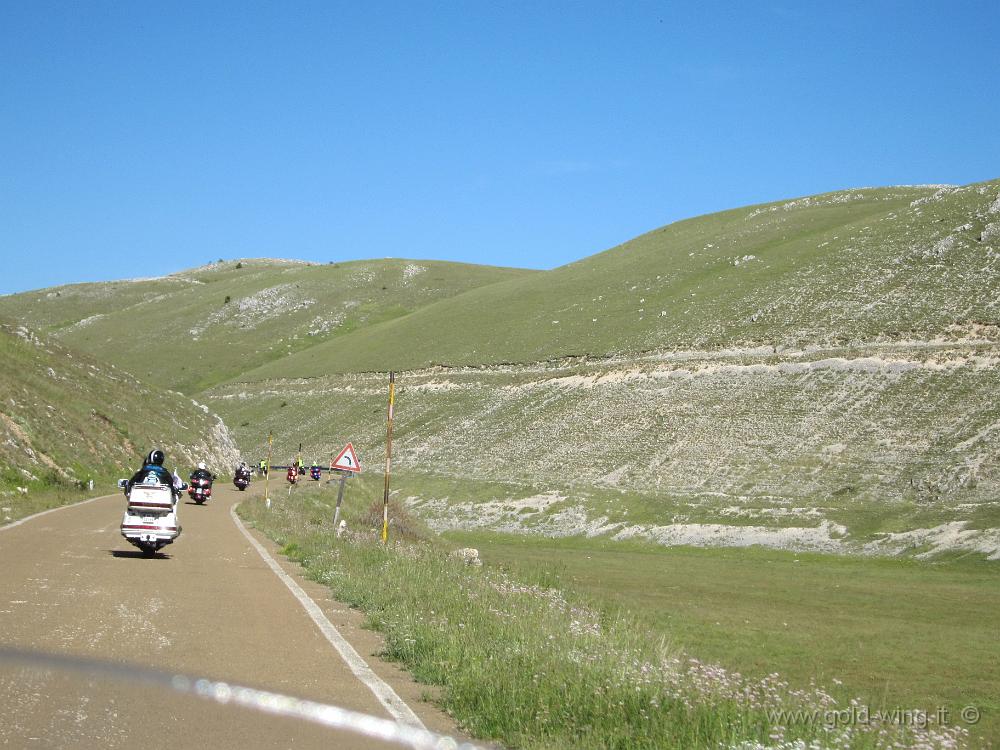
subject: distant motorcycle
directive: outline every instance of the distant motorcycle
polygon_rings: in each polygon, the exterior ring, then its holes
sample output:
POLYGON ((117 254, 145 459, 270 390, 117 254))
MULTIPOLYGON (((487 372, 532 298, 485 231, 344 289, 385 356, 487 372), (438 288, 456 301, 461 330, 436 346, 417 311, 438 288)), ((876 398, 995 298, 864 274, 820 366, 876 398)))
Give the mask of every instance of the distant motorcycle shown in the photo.
POLYGON ((310 470, 310 477, 312 480, 319 481, 322 475, 322 471, 319 466, 313 465, 310 470))
POLYGON ((298 472, 294 466, 290 466, 287 471, 286 478, 288 483, 294 485, 297 481, 298 472))
POLYGON ((187 490, 190 498, 197 504, 201 505, 212 496, 212 479, 206 477, 193 475, 187 490))
POLYGON ((242 471, 238 469, 232 481, 239 491, 244 491, 250 484, 250 475, 249 470, 242 471))

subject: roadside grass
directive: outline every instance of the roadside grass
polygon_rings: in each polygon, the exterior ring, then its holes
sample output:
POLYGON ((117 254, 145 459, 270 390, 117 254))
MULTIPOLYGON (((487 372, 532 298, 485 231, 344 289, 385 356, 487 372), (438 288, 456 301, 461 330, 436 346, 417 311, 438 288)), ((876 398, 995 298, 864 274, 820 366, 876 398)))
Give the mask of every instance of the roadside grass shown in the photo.
POLYGON ((1000 700, 995 687, 1000 683, 1000 567, 973 555, 938 557, 934 562, 796 553, 768 550, 671 547, 578 538, 552 539, 481 532, 448 532, 443 537, 454 543, 478 548, 486 564, 520 575, 557 570, 559 583, 587 596, 596 607, 627 610, 653 632, 670 639, 675 647, 756 678, 777 671, 796 684, 843 682, 843 690, 875 709, 949 707, 954 718, 965 705, 977 705, 983 717, 971 734, 995 742, 1000 738, 1000 700))
POLYGON ((50 474, 31 481, 25 480, 23 476, 5 469, 0 476, 0 488, 13 487, 14 490, 0 489, 3 494, 0 498, 0 526, 43 511, 81 501, 96 496, 113 494, 118 491, 116 483, 122 471, 111 474, 104 474, 94 477, 94 490, 89 490, 89 484, 68 484, 50 474), (21 494, 15 487, 22 487, 28 491, 21 494))
POLYGON ((474 736, 524 748, 588 748, 825 747, 866 748, 898 742, 898 747, 950 747, 962 745, 966 736, 956 727, 901 727, 833 726, 817 722, 792 722, 770 715, 775 710, 821 711, 844 705, 849 695, 809 684, 796 686, 775 673, 753 678, 692 657, 676 646, 669 631, 658 631, 620 607, 601 607, 573 592, 574 585, 544 565, 503 569, 492 564, 477 569, 450 554, 442 539, 411 543, 394 540, 384 547, 364 518, 378 495, 378 483, 368 477, 349 488, 351 500, 343 509, 351 531, 338 539, 331 524, 336 493, 331 486, 302 486, 267 509, 258 497, 240 506, 240 515, 282 545, 285 553, 302 564, 310 577, 329 586, 336 597, 365 611, 369 625, 385 634, 385 657, 404 663, 418 681, 442 687, 439 703, 474 736))

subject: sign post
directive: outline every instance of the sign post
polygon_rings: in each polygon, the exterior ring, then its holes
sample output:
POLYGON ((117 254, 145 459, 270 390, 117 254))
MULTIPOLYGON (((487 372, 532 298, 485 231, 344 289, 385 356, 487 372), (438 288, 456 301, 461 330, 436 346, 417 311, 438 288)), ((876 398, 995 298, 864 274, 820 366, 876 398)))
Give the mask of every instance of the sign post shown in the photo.
POLYGON ((388 538, 388 510, 391 464, 392 434, 393 425, 395 380, 393 371, 389 372, 389 394, 387 420, 386 454, 384 478, 382 543, 387 544, 388 538))
POLYGON ((361 467, 351 441, 345 447, 331 463, 330 467, 332 471, 336 471, 340 476, 338 495, 335 512, 334 523, 335 532, 339 533, 338 527, 346 480, 361 472, 361 467))
POLYGON ((349 472, 341 473, 335 511, 334 524, 335 533, 339 534, 339 520, 343 499, 346 480, 351 475, 350 471, 349 472))
POLYGON ((266 508, 270 509, 271 505, 268 488, 269 488, 269 477, 272 458, 273 433, 269 432, 268 437, 268 454, 267 463, 265 467, 265 502, 266 508))

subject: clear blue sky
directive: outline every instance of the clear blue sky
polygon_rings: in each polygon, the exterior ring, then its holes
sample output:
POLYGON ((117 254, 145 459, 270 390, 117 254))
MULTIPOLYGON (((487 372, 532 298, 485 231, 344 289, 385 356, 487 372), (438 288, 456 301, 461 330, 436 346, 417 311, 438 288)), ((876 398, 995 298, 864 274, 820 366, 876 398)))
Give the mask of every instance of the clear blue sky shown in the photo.
POLYGON ((190 2, 7 2, 0 2, 0 293, 78 281, 164 274, 220 258, 271 256, 323 261, 392 256, 548 268, 590 255, 674 220, 746 204, 850 187, 908 183, 963 183, 1000 177, 1000 2, 976 2, 700 3, 592 2, 190 2))

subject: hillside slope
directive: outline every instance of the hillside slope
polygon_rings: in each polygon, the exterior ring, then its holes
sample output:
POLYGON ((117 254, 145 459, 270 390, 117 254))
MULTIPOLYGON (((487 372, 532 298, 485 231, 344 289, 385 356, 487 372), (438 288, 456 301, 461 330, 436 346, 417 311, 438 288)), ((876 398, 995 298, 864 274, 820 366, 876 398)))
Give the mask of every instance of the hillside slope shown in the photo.
POLYGON ((178 393, 148 387, 126 372, 70 350, 21 326, 0 325, 0 523, 72 497, 114 492, 114 479, 131 475, 146 452, 160 446, 167 454, 169 464, 185 476, 198 461, 206 461, 217 471, 228 471, 240 455, 222 420, 178 393), (88 492, 90 480, 94 480, 94 491, 88 492))
MULTIPOLYGON (((849 349, 692 351, 650 356, 478 368, 435 368, 400 373, 396 403, 393 488, 436 528, 487 528, 555 536, 579 534, 648 539, 668 544, 748 545, 844 552, 975 550, 1000 559, 1000 361, 999 328, 934 344, 911 341, 849 349)), ((364 467, 384 453, 386 377, 373 374, 345 374, 317 378, 219 386, 203 396, 235 425, 234 436, 248 450, 264 450, 266 433, 275 432, 275 455, 289 457, 302 442, 309 458, 327 462, 344 443, 353 441, 364 467)))
POLYGON ((667 349, 710 349, 739 346, 802 346, 939 335, 951 325, 997 320, 1000 283, 1000 181, 962 187, 909 187, 853 190, 734 210, 675 223, 600 254, 551 271, 477 289, 427 307, 411 315, 360 331, 270 364, 239 378, 245 381, 281 377, 311 377, 328 373, 416 368, 439 364, 455 366, 539 361, 567 356, 628 354, 667 349))
POLYGON ((529 271, 443 262, 417 262, 391 259, 320 265, 294 261, 247 260, 219 263, 156 279, 70 285, 0 298, 0 316, 9 317, 105 361, 136 372, 142 380, 193 394, 212 383, 237 376, 248 369, 328 340, 332 344, 345 333, 404 315, 433 302, 485 284, 533 274, 529 271))

